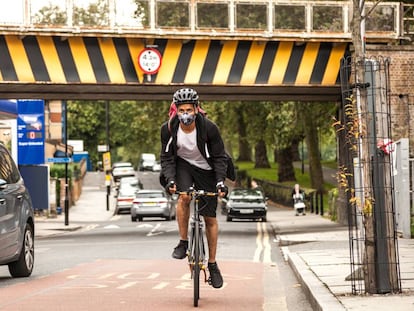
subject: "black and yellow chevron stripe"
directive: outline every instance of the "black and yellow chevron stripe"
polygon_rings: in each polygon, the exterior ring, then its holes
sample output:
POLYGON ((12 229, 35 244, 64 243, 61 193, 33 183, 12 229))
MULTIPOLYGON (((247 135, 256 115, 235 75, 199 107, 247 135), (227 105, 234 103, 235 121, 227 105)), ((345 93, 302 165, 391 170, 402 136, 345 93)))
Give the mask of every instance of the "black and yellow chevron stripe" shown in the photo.
POLYGON ((193 40, 187 41, 171 39, 155 39, 145 43, 157 46, 162 56, 162 64, 158 73, 152 76, 148 82, 138 65, 137 59, 141 50, 145 48, 144 40, 137 38, 80 37, 34 36, 21 37, 12 35, 1 35, 0 40, 0 82, 11 82, 33 83, 42 82, 57 83, 138 84, 149 83, 161 85, 180 83, 188 84, 253 86, 258 85, 291 85, 304 86, 315 85, 330 86, 339 84, 339 74, 340 60, 348 51, 348 43, 304 42, 299 43, 270 41, 266 42, 250 41, 193 40))

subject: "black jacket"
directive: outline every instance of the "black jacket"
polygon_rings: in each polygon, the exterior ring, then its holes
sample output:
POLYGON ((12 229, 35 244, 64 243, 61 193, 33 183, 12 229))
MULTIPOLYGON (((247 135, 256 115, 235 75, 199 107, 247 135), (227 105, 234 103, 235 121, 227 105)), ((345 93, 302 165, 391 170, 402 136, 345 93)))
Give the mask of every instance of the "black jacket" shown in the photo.
MULTIPOLYGON (((216 178, 216 182, 224 181, 226 177, 227 163, 227 159, 223 142, 217 125, 198 112, 195 118, 197 134, 197 145, 200 152, 214 170, 216 178)), ((171 181, 176 181, 177 140, 177 133, 179 125, 179 121, 177 115, 172 119, 164 123, 161 127, 161 153, 160 157, 161 163, 161 173, 160 182, 166 184, 171 181)))

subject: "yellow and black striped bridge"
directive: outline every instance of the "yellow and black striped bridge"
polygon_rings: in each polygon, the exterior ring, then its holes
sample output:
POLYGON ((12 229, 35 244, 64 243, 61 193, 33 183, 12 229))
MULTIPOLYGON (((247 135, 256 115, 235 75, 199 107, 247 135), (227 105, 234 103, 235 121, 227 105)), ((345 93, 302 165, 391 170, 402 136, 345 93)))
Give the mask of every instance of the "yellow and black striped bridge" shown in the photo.
MULTIPOLYGON (((196 87, 206 100, 305 100, 312 101, 339 100, 341 96, 339 78, 340 60, 349 54, 351 38, 349 13, 352 9, 350 1, 308 1, 303 0, 236 1, 232 0, 212 1, 183 0, 178 2, 170 0, 154 0, 132 1, 135 8, 126 12, 144 12, 137 16, 116 15, 122 13, 125 1, 109 0, 100 0, 107 12, 100 12, 99 18, 92 25, 76 24, 78 9, 74 0, 50 0, 54 14, 61 10, 65 20, 41 20, 30 0, 22 0, 20 16, 25 17, 19 21, 0 22, 0 98, 87 99, 130 99, 134 100, 157 99, 170 99, 172 93, 178 86, 185 85, 196 87), (156 49, 161 64, 158 70, 147 74, 138 61, 139 54, 148 47, 156 49), (286 21, 286 17, 293 14, 290 25, 286 21), (101 23, 102 16, 107 18, 101 23)), ((375 30, 367 23, 366 39, 375 42, 397 42, 402 36, 400 25, 392 21, 402 19, 400 15, 402 3, 381 3, 374 8, 377 12, 375 30)), ((46 12, 48 7, 37 8, 46 12)))
POLYGON ((27 36, 23 38, 3 35, 0 39, 0 93, 2 97, 13 98, 22 93, 27 97, 38 97, 41 92, 43 98, 65 97, 69 99, 77 98, 92 99, 111 98, 136 99, 153 98, 164 99, 167 92, 168 99, 173 89, 180 85, 191 85, 206 90, 202 93, 211 93, 211 99, 232 99, 236 93, 244 100, 270 99, 292 99, 292 94, 304 96, 308 99, 321 97, 338 98, 339 74, 340 59, 347 53, 348 43, 309 42, 298 44, 292 41, 280 42, 271 41, 265 42, 250 41, 190 40, 159 39, 144 43, 142 39, 126 38, 79 37, 62 38, 51 36, 27 36), (158 72, 149 76, 145 74, 138 64, 138 54, 149 45, 156 48, 162 56, 161 65, 158 72))

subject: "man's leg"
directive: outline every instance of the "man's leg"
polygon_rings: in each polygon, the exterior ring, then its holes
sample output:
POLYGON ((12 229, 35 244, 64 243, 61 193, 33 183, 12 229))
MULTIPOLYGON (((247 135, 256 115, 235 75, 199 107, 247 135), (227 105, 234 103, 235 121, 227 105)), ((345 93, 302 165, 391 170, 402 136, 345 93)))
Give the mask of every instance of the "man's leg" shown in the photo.
POLYGON ((216 218, 212 217, 204 216, 204 218, 206 226, 206 234, 208 245, 209 253, 209 257, 208 262, 212 263, 216 262, 217 241, 218 239, 218 223, 216 218))
POLYGON ((176 216, 179 229, 180 240, 178 244, 174 249, 172 257, 178 259, 183 259, 187 256, 188 242, 188 224, 190 212, 189 206, 190 198, 189 196, 180 195, 177 203, 177 207, 176 216))
POLYGON ((188 227, 190 212, 189 204, 191 199, 190 196, 185 195, 180 195, 179 199, 178 199, 176 211, 176 215, 179 231, 179 233, 181 240, 188 240, 188 227))
POLYGON ((208 265, 208 269, 210 273, 209 283, 215 288, 221 288, 223 285, 223 279, 219 268, 216 262, 216 257, 218 234, 218 223, 216 218, 212 217, 204 216, 206 227, 206 233, 208 245, 209 253, 208 265))

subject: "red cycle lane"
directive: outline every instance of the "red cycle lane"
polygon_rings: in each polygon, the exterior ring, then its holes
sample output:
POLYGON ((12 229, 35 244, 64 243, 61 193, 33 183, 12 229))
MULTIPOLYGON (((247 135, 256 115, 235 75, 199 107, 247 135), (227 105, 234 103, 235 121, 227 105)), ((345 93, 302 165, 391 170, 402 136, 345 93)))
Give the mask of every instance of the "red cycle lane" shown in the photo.
MULTIPOLYGON (((169 260, 154 260, 150 261, 132 260, 98 260, 93 262, 80 265, 70 269, 41 278, 33 277, 11 286, 0 289, 0 310, 14 311, 21 310, 59 310, 63 311, 70 310, 101 311, 112 310, 193 310, 193 288, 189 270, 185 261, 169 260)), ((262 310, 264 301, 263 279, 264 273, 264 264, 260 263, 233 261, 220 261, 220 266, 225 282, 223 288, 215 289, 205 283, 200 286, 200 294, 199 309, 220 311, 221 310, 262 310)))

